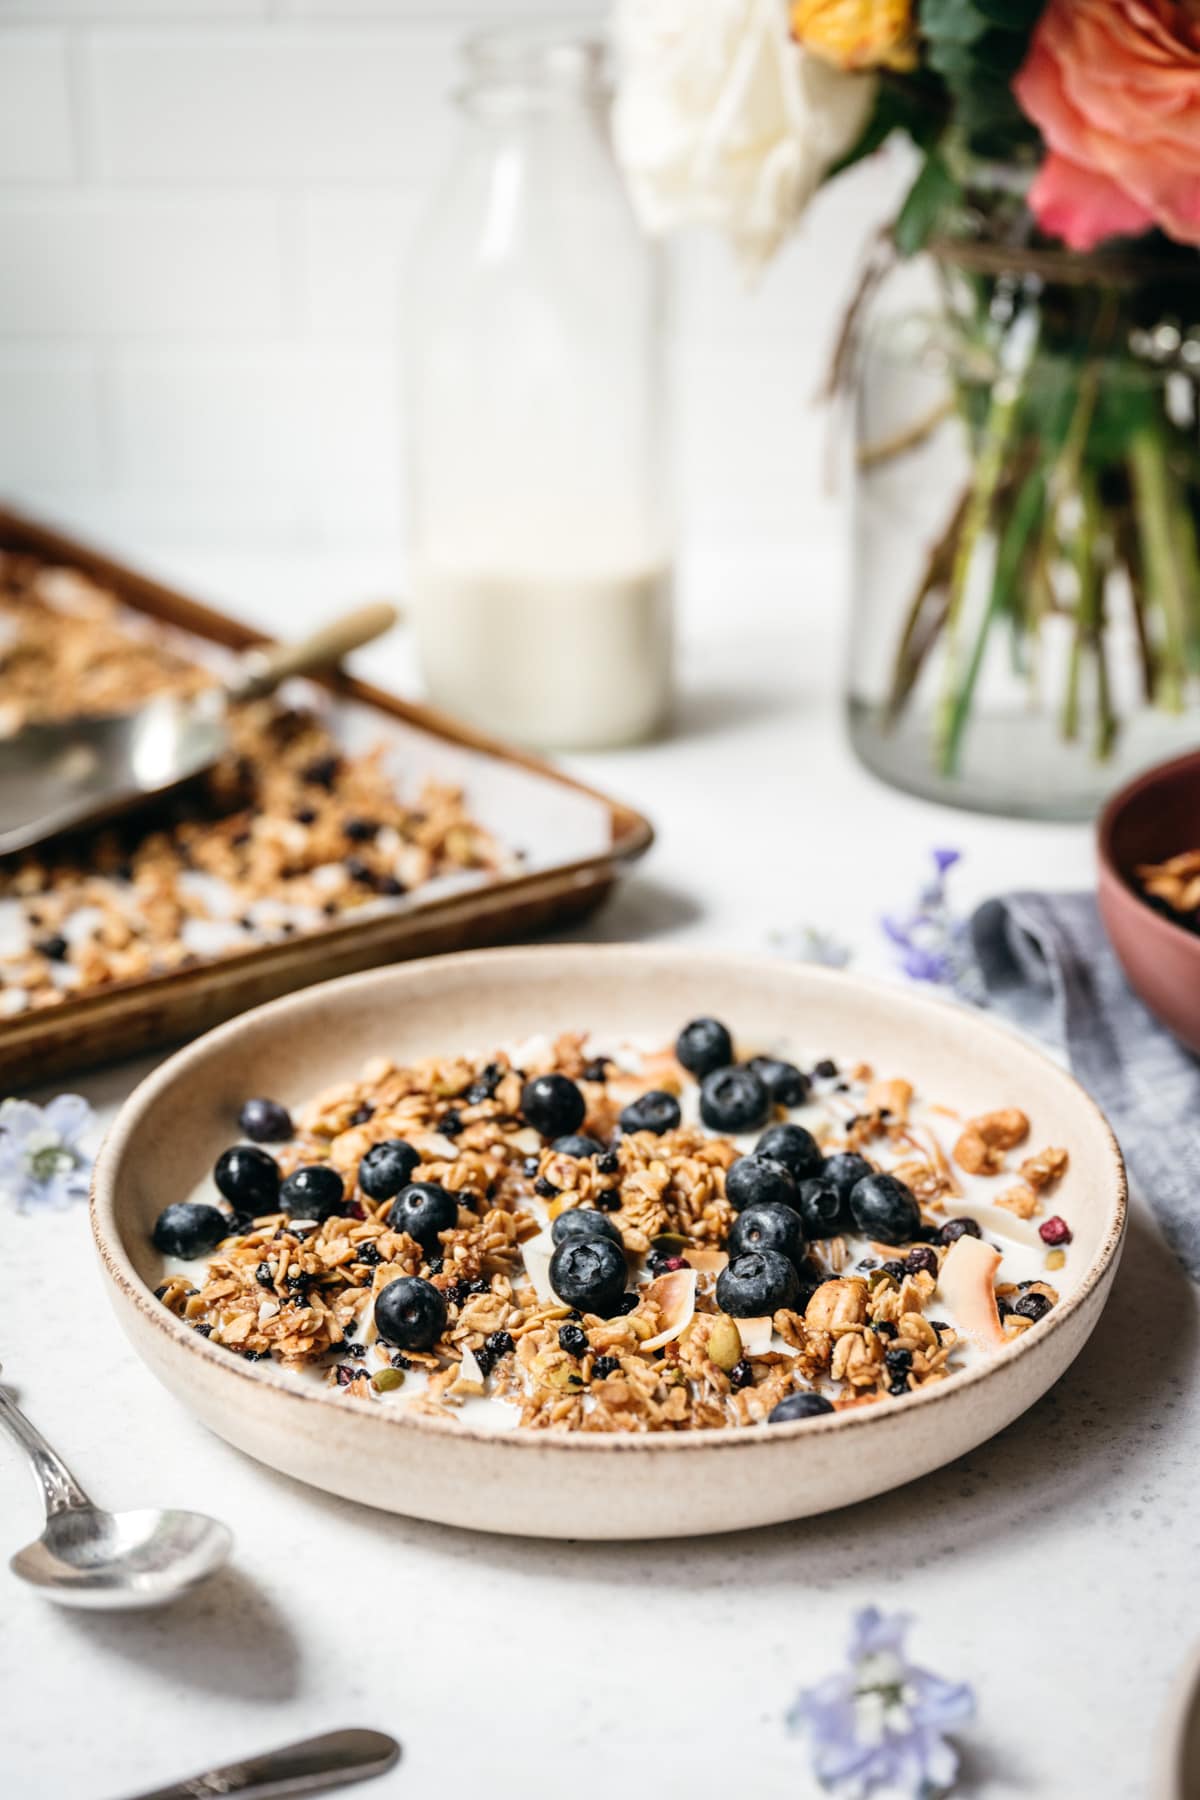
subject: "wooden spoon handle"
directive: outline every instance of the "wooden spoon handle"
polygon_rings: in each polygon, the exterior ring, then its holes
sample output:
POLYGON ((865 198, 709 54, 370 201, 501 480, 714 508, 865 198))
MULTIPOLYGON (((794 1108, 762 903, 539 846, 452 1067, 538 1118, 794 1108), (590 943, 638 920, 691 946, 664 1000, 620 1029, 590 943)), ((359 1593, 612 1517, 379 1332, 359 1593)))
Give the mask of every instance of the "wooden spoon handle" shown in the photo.
POLYGON ((398 609, 389 602, 377 601, 358 607, 323 626, 299 641, 256 647, 242 656, 240 670, 227 685, 227 694, 231 700, 240 701, 259 697, 272 691, 289 677, 332 665, 350 651, 383 635, 397 622, 398 609))

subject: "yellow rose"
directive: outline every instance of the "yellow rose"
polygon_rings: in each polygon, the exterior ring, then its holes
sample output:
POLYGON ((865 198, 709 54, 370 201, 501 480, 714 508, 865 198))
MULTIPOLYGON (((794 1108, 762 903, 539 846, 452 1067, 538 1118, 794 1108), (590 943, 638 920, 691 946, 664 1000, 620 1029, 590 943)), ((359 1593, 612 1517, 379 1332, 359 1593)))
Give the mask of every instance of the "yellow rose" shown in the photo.
POLYGON ((791 0, 791 35, 813 54, 844 70, 860 70, 886 66, 898 70, 914 68, 917 58, 913 29, 913 0, 791 0))

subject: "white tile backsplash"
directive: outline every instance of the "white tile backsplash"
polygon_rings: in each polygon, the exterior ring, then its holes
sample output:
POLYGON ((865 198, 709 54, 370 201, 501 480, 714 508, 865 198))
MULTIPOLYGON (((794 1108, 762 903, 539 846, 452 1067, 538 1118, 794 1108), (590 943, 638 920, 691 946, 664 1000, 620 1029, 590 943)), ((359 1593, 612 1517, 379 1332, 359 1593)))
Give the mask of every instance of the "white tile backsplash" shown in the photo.
MULTIPOLYGON (((470 27, 560 15, 589 26, 604 19, 602 0, 0 0, 0 479, 6 492, 112 538, 279 547, 385 544, 401 566, 404 532, 404 421, 397 369, 405 258, 452 139, 456 43, 470 27)), ((750 292, 722 242, 692 237, 675 248, 675 360, 681 518, 690 538, 794 541, 810 514, 828 530, 828 509, 805 503, 822 476, 822 424, 812 405, 868 229, 888 208, 899 174, 882 161, 819 197, 797 239, 750 292)))
POLYGON ((0 46, 0 181, 66 181, 76 172, 65 39, 59 34, 11 32, 0 46))

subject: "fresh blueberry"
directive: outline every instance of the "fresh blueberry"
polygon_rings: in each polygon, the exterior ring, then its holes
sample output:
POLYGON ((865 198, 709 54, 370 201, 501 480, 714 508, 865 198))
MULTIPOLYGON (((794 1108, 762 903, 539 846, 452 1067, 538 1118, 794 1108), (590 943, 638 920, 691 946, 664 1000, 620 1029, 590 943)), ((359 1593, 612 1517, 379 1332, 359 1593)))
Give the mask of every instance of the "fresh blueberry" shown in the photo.
POLYGON ((603 1238, 623 1248, 623 1240, 620 1230, 606 1214, 586 1208, 576 1207, 561 1212, 554 1220, 551 1229, 552 1240, 556 1246, 572 1240, 603 1238))
POLYGON ((616 1316, 622 1307, 628 1273, 625 1251, 605 1236, 570 1237, 553 1252, 549 1267, 550 1286, 564 1304, 606 1318, 616 1316))
POLYGON ((841 1194, 834 1183, 823 1175, 802 1181, 798 1190, 799 1210, 805 1232, 810 1240, 826 1239, 838 1234, 845 1226, 846 1214, 841 1194))
POLYGON ((279 1194, 280 1209, 292 1218, 310 1219, 322 1222, 340 1211, 344 1201, 344 1186, 341 1176, 329 1165, 313 1164, 299 1168, 283 1182, 279 1194))
POLYGON ((535 1077, 524 1084, 521 1097, 521 1111, 525 1121, 544 1137, 551 1139, 577 1132, 585 1117, 586 1103, 582 1093, 576 1084, 564 1075, 553 1073, 535 1077))
POLYGON ((921 1221, 918 1205, 910 1189, 896 1177, 884 1172, 864 1177, 856 1183, 851 1192, 849 1204, 854 1224, 862 1234, 875 1241, 891 1244, 911 1243, 918 1233, 921 1221))
POLYGON ((230 1221, 218 1208, 201 1202, 177 1202, 166 1207, 157 1219, 153 1232, 153 1246, 163 1254, 190 1259, 209 1254, 221 1240, 230 1234, 230 1221))
POLYGON ((797 1183, 825 1172, 822 1152, 811 1132, 798 1124, 786 1123, 773 1126, 763 1133, 755 1147, 756 1154, 782 1163, 790 1172, 797 1183))
POLYGON ((834 1412, 833 1404, 825 1397, 814 1392, 800 1391, 787 1396, 776 1405, 768 1416, 768 1424, 784 1423, 834 1412))
POLYGON ((835 1186, 843 1202, 848 1202, 850 1193, 857 1182, 874 1173, 872 1165, 863 1156, 850 1152, 839 1152, 827 1157, 820 1174, 835 1186))
POLYGON ((797 1207, 799 1198, 794 1180, 784 1164, 756 1155, 740 1157, 727 1171, 725 1189, 727 1201, 738 1211, 755 1204, 776 1203, 793 1208, 797 1207))
POLYGON ((403 1276, 387 1284, 379 1293, 374 1306, 374 1320, 380 1338, 402 1350, 428 1350, 445 1330, 448 1317, 446 1303, 441 1293, 432 1283, 420 1277, 403 1276))
POLYGON ((772 1314, 781 1308, 793 1308, 799 1296, 799 1282, 795 1267, 782 1252, 768 1248, 744 1253, 731 1261, 718 1277, 716 1285, 716 1300, 719 1308, 733 1317, 759 1317, 772 1314))
POLYGON ((742 1066, 726 1066, 709 1072, 701 1082, 700 1111, 702 1120, 711 1130, 732 1133, 753 1131, 764 1124, 770 1112, 770 1099, 761 1078, 749 1068, 742 1066))
POLYGON ((675 1053, 680 1064, 698 1078, 728 1066, 733 1062, 733 1043, 730 1033, 724 1025, 712 1018, 704 1017, 693 1020, 684 1027, 676 1040, 675 1053))
POLYGON ((372 1146, 361 1159, 358 1171, 358 1184, 364 1194, 376 1201, 391 1199, 410 1183, 420 1160, 419 1152, 404 1139, 396 1138, 382 1141, 372 1146))
POLYGON ((664 1091, 652 1090, 643 1094, 627 1105, 619 1115, 619 1123, 623 1132, 630 1134, 643 1131, 658 1135, 677 1129, 681 1121, 681 1110, 678 1098, 664 1091))
POLYGON ((950 1245, 965 1234, 977 1238, 981 1237, 981 1230, 977 1221, 969 1217, 955 1217, 945 1222, 940 1229, 939 1237, 941 1244, 950 1245))
POLYGON ((748 1206, 741 1211, 729 1234, 728 1249, 731 1258, 736 1259, 750 1252, 770 1250, 783 1254, 798 1270, 805 1257, 807 1248, 800 1216, 790 1205, 774 1201, 761 1201, 748 1206))
POLYGON ((751 1059, 747 1066, 760 1076, 772 1101, 776 1104, 789 1108, 803 1105, 808 1096, 809 1084, 807 1077, 792 1063, 774 1057, 760 1056, 751 1059))
POLYGON ((553 1153, 579 1159, 587 1159, 603 1155, 605 1147, 597 1140, 584 1134, 570 1134, 556 1139, 551 1146, 553 1153))
POLYGON ((1024 1293, 1011 1309, 1015 1315, 1037 1322, 1050 1310, 1052 1303, 1044 1294, 1033 1292, 1024 1293))
POLYGON ((260 1216, 278 1210, 281 1175, 275 1159, 265 1151, 252 1146, 238 1145, 223 1152, 218 1158, 213 1171, 216 1185, 221 1194, 236 1208, 260 1216))
POLYGON ((455 1228, 458 1216, 458 1205, 453 1195, 440 1185, 432 1182, 417 1182, 404 1187, 392 1202, 387 1214, 387 1223, 391 1229, 406 1232, 428 1251, 438 1251, 440 1233, 455 1228))
POLYGON ((239 1125, 244 1135, 258 1143, 286 1141, 293 1136, 293 1123, 287 1108, 277 1101, 266 1098, 251 1098, 244 1103, 239 1114, 239 1125))

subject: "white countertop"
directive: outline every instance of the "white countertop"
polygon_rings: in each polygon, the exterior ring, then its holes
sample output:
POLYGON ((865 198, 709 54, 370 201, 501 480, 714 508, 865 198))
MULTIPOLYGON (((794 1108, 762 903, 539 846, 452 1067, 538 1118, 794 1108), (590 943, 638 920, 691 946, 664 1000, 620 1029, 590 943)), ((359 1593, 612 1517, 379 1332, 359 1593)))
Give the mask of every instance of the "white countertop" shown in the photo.
MULTIPOLYGON (((745 1792, 760 1800, 815 1796, 804 1743, 786 1736, 782 1718, 795 1693, 839 1664, 853 1611, 868 1602, 913 1613, 915 1660, 977 1688, 979 1719, 963 1734, 969 1795, 1143 1800, 1167 1685, 1195 1638, 1200 1409, 1194 1373, 1198 1299, 1139 1206, 1112 1300, 1090 1344, 1055 1390, 999 1438, 926 1480, 842 1513, 736 1537, 644 1546, 552 1544, 478 1536, 368 1512, 275 1476, 206 1433, 139 1364, 108 1311, 83 1211, 22 1217, 0 1209, 0 1354, 24 1405, 102 1504, 177 1503, 219 1513, 238 1536, 235 1567, 169 1613, 111 1618, 58 1612, 0 1573, 0 1792, 6 1800, 109 1800, 299 1736, 354 1723, 388 1729, 404 1742, 405 1763, 363 1795, 596 1800, 643 1786, 665 1796, 745 1792)), ((1085 830, 993 821, 935 809, 882 788, 853 763, 837 718, 841 654, 830 604, 814 599, 813 560, 797 555, 703 559, 689 575, 678 727, 669 741, 637 751, 575 759, 580 772, 647 811, 659 827, 656 847, 580 937, 656 937, 759 949, 775 929, 809 924, 834 930, 866 971, 889 966, 877 915, 911 898, 935 843, 964 851, 954 890, 963 907, 1001 887, 1086 885, 1092 860, 1085 830)), ((334 597, 381 591, 381 569, 177 556, 166 572, 250 615, 304 620, 334 597)), ((41 1528, 35 1494, 19 1454, 0 1445, 0 1517, 11 1548, 41 1528)), ((150 1062, 78 1080, 106 1120, 150 1062)), ((386 681, 410 679, 401 637, 357 662, 386 681)))

